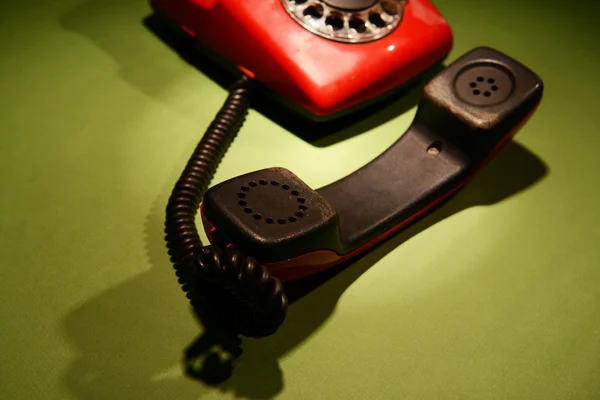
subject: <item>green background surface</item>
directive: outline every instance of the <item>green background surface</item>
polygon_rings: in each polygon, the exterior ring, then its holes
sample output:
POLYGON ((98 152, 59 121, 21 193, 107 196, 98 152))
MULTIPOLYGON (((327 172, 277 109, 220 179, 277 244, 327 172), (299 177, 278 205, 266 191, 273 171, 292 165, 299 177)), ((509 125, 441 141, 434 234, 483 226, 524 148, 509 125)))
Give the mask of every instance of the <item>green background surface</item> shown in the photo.
MULTIPOLYGON (((0 265, 0 397, 7 399, 214 399, 226 398, 345 399, 600 399, 600 235, 598 231, 600 121, 597 102, 600 58, 597 37, 598 2, 511 0, 468 1, 442 0, 435 2, 454 28, 455 45, 448 62, 480 44, 495 47, 522 61, 541 76, 547 85, 542 106, 513 143, 463 191, 445 206, 291 306, 284 328, 266 340, 244 340, 244 354, 231 380, 215 388, 183 375, 182 353, 202 332, 175 280, 165 250, 162 235, 163 209, 171 188, 191 150, 227 95, 224 89, 174 54, 141 23, 150 11, 145 0, 30 0, 3 4, 0 16, 0 265)), ((402 104, 392 104, 381 112, 394 117, 353 129, 358 133, 330 143, 308 143, 254 110, 217 173, 216 182, 259 168, 275 166, 290 168, 314 188, 332 182, 366 163, 390 145, 410 124, 415 108, 396 116, 402 104)))

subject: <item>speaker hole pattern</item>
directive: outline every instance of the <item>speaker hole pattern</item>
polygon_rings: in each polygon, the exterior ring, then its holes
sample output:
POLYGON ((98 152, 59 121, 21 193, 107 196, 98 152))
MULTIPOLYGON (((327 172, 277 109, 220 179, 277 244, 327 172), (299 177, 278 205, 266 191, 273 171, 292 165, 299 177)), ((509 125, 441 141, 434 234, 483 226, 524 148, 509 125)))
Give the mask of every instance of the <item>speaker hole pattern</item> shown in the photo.
MULTIPOLYGON (((244 200, 239 200, 238 204, 243 207, 246 214, 253 214, 252 217, 257 221, 263 220, 263 215, 254 212, 248 205, 248 203, 245 199, 247 198, 247 193, 250 192, 251 188, 256 188, 260 185, 266 187, 269 183, 266 179, 260 179, 258 182, 252 181, 247 184, 240 187, 241 192, 237 193, 237 197, 244 200)), ((298 221, 298 218, 303 218, 305 215, 305 211, 309 208, 304 204, 307 199, 300 197, 300 193, 296 190, 291 190, 290 194, 295 197, 297 202, 301 203, 298 208, 300 210, 293 215, 286 218, 277 218, 276 222, 281 225, 285 225, 287 223, 294 223, 298 221)), ((288 191, 292 188, 287 184, 281 184, 277 181, 274 180, 270 182, 272 187, 281 187, 284 191, 288 191)), ((268 224, 272 224, 276 221, 271 217, 265 217, 264 222, 268 224)))
POLYGON ((474 81, 469 83, 469 87, 475 89, 472 91, 473 95, 478 96, 482 94, 486 97, 490 97, 493 93, 499 90, 499 87, 494 83, 496 82, 494 78, 487 78, 483 76, 478 76, 474 81))

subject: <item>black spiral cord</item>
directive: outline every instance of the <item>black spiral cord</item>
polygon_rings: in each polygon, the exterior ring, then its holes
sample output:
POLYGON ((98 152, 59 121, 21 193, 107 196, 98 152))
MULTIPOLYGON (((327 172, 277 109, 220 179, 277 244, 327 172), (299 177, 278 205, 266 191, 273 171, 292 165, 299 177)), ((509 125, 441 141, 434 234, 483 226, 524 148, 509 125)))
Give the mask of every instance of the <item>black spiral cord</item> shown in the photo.
POLYGON ((194 305, 208 305, 211 313, 224 327, 234 333, 249 337, 263 337, 273 334, 284 321, 287 308, 287 300, 280 280, 269 276, 269 271, 254 259, 231 248, 220 249, 211 245, 203 247, 194 221, 202 200, 219 164, 243 123, 248 112, 250 100, 249 80, 244 76, 231 87, 226 101, 197 146, 173 190, 166 208, 165 235, 170 257, 183 290, 194 305))

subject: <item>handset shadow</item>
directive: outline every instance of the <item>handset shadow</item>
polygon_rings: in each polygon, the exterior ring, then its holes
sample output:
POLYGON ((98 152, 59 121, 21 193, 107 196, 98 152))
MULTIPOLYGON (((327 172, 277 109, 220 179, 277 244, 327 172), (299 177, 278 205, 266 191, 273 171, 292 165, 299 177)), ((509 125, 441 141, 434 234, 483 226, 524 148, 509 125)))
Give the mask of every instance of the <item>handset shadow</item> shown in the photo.
MULTIPOLYGON (((224 333, 208 329, 187 349, 185 355, 188 374, 208 384, 219 386, 222 390, 233 391, 239 396, 255 399, 270 399, 282 390, 284 377, 278 361, 315 332, 332 314, 340 297, 349 286, 387 254, 408 240, 435 224, 470 207, 493 205, 519 193, 534 185, 547 175, 548 169, 542 160, 517 142, 510 142, 469 184, 444 204, 405 230, 396 235, 362 257, 316 275, 298 281, 287 283, 285 288, 290 304, 286 320, 278 332, 267 338, 242 341, 243 354, 238 340, 224 333), (228 353, 228 358, 218 358, 212 351, 218 347, 220 352, 228 353)), ((209 328, 214 325, 198 308, 199 321, 209 328)))

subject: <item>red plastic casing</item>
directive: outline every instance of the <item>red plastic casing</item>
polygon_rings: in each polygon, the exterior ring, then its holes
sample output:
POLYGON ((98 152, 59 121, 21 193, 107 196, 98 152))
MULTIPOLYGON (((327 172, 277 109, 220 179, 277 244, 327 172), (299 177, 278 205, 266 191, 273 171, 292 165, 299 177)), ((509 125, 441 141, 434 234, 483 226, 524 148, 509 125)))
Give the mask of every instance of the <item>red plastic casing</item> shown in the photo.
POLYGON ((153 7, 176 24, 185 32, 236 67, 315 116, 325 118, 361 104, 401 86, 442 60, 451 51, 453 38, 449 24, 429 0, 408 0, 400 26, 389 35, 373 42, 361 44, 340 43, 319 36, 306 30, 289 15, 279 0, 152 0, 153 7))

